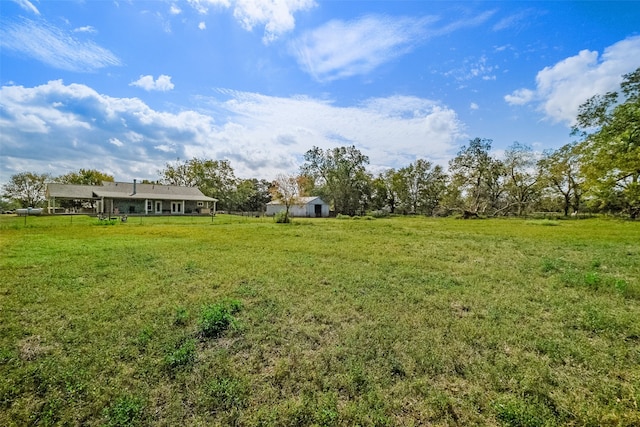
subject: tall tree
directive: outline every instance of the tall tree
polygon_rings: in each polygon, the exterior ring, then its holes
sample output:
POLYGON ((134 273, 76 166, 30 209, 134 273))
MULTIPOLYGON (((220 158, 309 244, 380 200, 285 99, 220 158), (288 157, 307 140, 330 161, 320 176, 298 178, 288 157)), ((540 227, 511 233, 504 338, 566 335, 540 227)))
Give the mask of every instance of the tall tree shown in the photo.
POLYGON ((233 194, 238 183, 233 170, 228 160, 217 160, 193 158, 193 159, 182 162, 178 160, 172 164, 167 163, 164 170, 160 171, 161 178, 165 184, 195 187, 199 188, 205 195, 219 199, 218 206, 222 209, 231 209, 233 206, 233 194))
POLYGON ((23 208, 40 206, 46 199, 46 183, 50 178, 50 174, 40 174, 32 172, 22 172, 11 176, 9 182, 2 186, 3 197, 14 200, 20 203, 23 208))
POLYGON ((580 106, 573 133, 583 138, 578 147, 582 158, 582 169, 586 180, 585 185, 588 191, 599 200, 601 208, 619 205, 634 220, 640 213, 640 67, 633 72, 624 75, 620 88, 621 92, 610 92, 592 97, 580 106))
POLYGON ((502 162, 492 157, 489 152, 491 148, 492 140, 476 138, 469 141, 469 145, 463 147, 456 157, 449 162, 449 167, 453 186, 463 199, 465 210, 476 214, 498 210, 503 191, 504 168, 502 162))
POLYGON ((514 213, 518 216, 522 216, 532 204, 538 194, 539 187, 538 175, 535 169, 536 161, 532 148, 515 141, 505 152, 505 157, 503 162, 505 174, 506 174, 504 187, 506 198, 506 205, 503 209, 514 213))
POLYGON ((94 169, 81 169, 77 172, 71 172, 56 178, 56 182, 67 184, 90 185, 101 185, 103 181, 112 182, 114 181, 114 177, 110 175, 94 169))
POLYGON ((386 170, 378 175, 372 182, 372 203, 374 209, 388 209, 390 213, 395 213, 399 200, 398 191, 399 193, 398 185, 400 181, 398 173, 395 169, 391 168, 386 170))
POLYGON ((398 198, 405 213, 420 214, 432 214, 434 209, 438 206, 446 188, 446 177, 440 165, 433 167, 431 163, 423 159, 417 159, 416 161, 398 171, 396 175, 396 187, 398 190, 398 198))
POLYGON ((568 144, 554 151, 546 151, 541 159, 537 162, 541 183, 541 187, 553 196, 559 196, 561 199, 561 204, 564 215, 567 217, 571 208, 576 213, 580 208, 582 193, 582 178, 580 175, 580 159, 575 144, 568 144))
POLYGON ((305 163, 301 169, 302 174, 313 179, 316 187, 320 188, 319 195, 327 197, 337 213, 352 215, 363 211, 367 205, 371 190, 371 177, 367 172, 365 167, 369 164, 369 158, 353 146, 348 147, 337 147, 325 151, 315 146, 304 155, 305 163))
POLYGON ((243 179, 239 180, 232 198, 233 198, 233 210, 237 210, 245 212, 257 212, 264 211, 267 203, 271 200, 271 194, 270 189, 273 184, 265 180, 254 179, 243 179))

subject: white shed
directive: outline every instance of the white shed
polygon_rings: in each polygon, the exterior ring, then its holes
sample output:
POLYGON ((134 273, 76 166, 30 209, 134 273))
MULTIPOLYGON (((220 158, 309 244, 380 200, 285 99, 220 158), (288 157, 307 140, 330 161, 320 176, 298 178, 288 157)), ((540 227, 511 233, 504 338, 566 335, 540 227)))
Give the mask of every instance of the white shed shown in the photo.
MULTIPOLYGON (((329 217, 329 205, 320 198, 318 197, 302 197, 299 204, 291 206, 289 212, 290 216, 295 217, 329 217)), ((275 200, 268 203, 266 207, 266 215, 271 216, 286 209, 284 204, 277 200, 275 200)))

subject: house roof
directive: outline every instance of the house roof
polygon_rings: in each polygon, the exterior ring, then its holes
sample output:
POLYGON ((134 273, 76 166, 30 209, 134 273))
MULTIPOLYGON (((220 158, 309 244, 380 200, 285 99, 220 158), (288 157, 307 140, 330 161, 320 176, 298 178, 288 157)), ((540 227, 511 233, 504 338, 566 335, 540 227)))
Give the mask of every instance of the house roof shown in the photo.
POLYGON ((75 199, 91 199, 96 198, 93 192, 95 186, 66 184, 50 183, 47 186, 47 197, 53 197, 75 199))
POLYGON ((104 198, 135 199, 174 200, 205 201, 217 201, 217 199, 206 196, 196 187, 189 187, 155 184, 135 184, 136 190, 134 195, 134 184, 127 182, 103 182, 102 185, 90 186, 92 185, 48 184, 47 189, 48 197, 83 199, 104 198))
MULTIPOLYGON (((300 197, 299 199, 301 203, 297 203, 296 205, 303 205, 310 204, 313 202, 317 202, 321 204, 326 204, 320 197, 316 196, 311 196, 313 197, 300 197)), ((283 203, 279 200, 274 200, 266 204, 273 205, 280 205, 283 203)))

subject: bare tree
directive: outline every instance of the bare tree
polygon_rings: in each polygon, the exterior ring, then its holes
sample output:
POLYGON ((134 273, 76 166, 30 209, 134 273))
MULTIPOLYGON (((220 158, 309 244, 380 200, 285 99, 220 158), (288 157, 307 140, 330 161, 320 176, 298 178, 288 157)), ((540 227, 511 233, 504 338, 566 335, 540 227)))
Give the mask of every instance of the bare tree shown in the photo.
POLYGON ((284 204, 285 210, 284 222, 290 222, 290 208, 295 205, 300 204, 302 194, 301 190, 300 179, 295 176, 283 174, 279 174, 273 183, 272 190, 271 189, 273 198, 284 204))

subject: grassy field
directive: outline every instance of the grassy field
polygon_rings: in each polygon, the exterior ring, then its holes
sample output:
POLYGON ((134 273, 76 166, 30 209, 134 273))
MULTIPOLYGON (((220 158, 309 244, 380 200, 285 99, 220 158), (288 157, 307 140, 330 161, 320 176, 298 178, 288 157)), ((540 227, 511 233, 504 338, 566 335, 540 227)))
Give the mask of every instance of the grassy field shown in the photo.
POLYGON ((296 220, 292 225, 276 224, 269 219, 220 216, 212 218, 130 218, 127 223, 105 225, 90 217, 0 217, 0 425, 283 425, 383 425, 640 426, 640 223, 597 219, 565 221, 535 220, 465 220, 417 218, 296 220))

